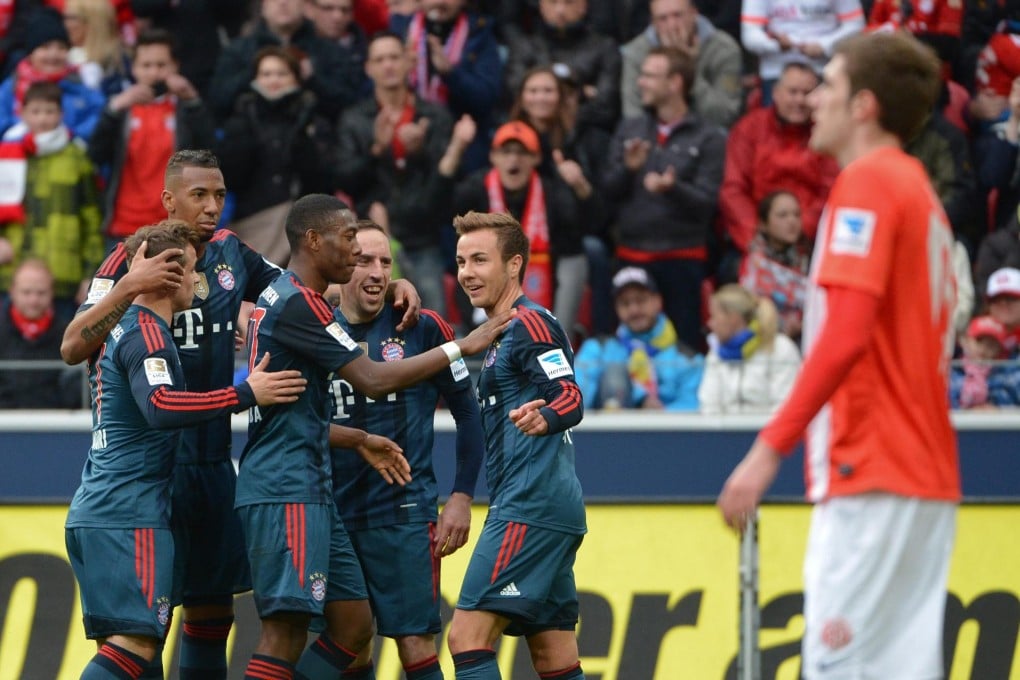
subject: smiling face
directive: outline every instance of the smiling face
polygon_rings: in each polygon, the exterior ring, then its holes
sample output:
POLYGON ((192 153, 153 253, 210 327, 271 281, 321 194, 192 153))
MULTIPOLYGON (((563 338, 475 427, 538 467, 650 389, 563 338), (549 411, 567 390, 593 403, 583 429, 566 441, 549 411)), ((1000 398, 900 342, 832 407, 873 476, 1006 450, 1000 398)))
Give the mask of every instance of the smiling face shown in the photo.
POLYGON ((520 294, 520 287, 518 278, 522 261, 520 255, 515 255, 504 263, 499 247, 496 232, 492 229, 479 229, 462 235, 458 239, 456 256, 458 281, 469 298, 473 307, 481 308, 490 314, 502 304, 509 306, 520 294))
POLYGON ((217 168, 210 168, 183 166, 179 175, 172 175, 168 180, 167 185, 162 194, 162 201, 169 217, 183 221, 197 228, 201 235, 202 242, 208 242, 212 237, 223 209, 226 194, 226 190, 222 172, 217 168))
POLYGON ((810 93, 818 86, 818 79, 812 71, 792 65, 785 70, 773 88, 773 99, 778 117, 788 123, 796 125, 807 125, 811 119, 811 108, 809 100, 810 93))
POLYGON ((559 85, 554 74, 546 72, 539 72, 531 75, 524 83, 521 90, 521 107, 532 121, 550 122, 555 120, 561 103, 559 85))
POLYGON ((655 324, 662 309, 662 299, 659 294, 639 285, 629 285, 621 290, 616 296, 614 303, 616 313, 621 323, 634 333, 643 333, 651 330, 655 324))
POLYGON ((382 231, 372 228, 359 229, 356 238, 361 251, 357 259, 357 266, 347 283, 342 286, 342 309, 348 320, 357 323, 369 321, 377 316, 385 304, 385 293, 391 280, 393 260, 389 239, 382 231))
POLYGON ((24 317, 33 321, 42 317, 51 307, 53 296, 53 277, 43 265, 27 264, 17 270, 11 283, 10 296, 12 306, 24 317))

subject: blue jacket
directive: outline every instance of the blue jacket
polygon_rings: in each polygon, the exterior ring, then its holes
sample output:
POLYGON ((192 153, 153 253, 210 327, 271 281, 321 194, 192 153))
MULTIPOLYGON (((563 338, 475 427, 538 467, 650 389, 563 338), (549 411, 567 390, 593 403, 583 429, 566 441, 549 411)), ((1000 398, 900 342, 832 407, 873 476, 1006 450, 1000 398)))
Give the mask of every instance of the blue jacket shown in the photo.
MULTIPOLYGON (((62 79, 59 84, 63 92, 62 103, 64 124, 78 137, 87 142, 98 122, 106 102, 103 94, 84 85, 75 76, 62 79)), ((4 133, 21 120, 14 112, 14 87, 15 75, 10 75, 0 86, 0 136, 4 133)))

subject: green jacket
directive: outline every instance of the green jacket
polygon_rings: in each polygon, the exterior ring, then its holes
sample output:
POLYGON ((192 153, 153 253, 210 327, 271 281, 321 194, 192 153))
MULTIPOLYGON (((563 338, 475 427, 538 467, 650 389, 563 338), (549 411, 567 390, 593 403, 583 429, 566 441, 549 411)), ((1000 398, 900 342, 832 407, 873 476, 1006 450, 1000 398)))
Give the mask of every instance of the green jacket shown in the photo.
POLYGON ((104 257, 104 245, 101 229, 101 213, 94 169, 80 141, 75 139, 61 150, 44 156, 28 157, 24 205, 26 216, 25 223, 8 223, 0 228, 0 235, 9 240, 15 253, 13 262, 0 267, 0 287, 9 289, 14 269, 27 258, 39 258, 46 262, 55 277, 55 297, 73 298, 83 280, 91 277, 104 257))

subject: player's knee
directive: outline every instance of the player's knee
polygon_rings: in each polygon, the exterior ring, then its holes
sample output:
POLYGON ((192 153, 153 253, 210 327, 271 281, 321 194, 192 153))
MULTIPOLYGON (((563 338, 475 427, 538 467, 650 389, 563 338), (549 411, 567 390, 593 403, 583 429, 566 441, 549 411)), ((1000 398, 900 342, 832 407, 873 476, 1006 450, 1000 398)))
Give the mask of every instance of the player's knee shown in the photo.
POLYGON ((488 648, 490 644, 483 632, 476 627, 470 625, 463 619, 459 619, 455 614, 449 630, 447 643, 452 654, 457 654, 477 649, 488 648))
POLYGON ((396 638, 396 643, 400 660, 403 666, 407 667, 426 660, 436 655, 437 651, 433 635, 419 635, 417 636, 405 636, 396 638))
POLYGON ((371 609, 366 599, 357 601, 347 601, 327 604, 325 612, 327 623, 327 633, 331 639, 346 649, 354 653, 358 653, 372 642, 375 631, 371 609))

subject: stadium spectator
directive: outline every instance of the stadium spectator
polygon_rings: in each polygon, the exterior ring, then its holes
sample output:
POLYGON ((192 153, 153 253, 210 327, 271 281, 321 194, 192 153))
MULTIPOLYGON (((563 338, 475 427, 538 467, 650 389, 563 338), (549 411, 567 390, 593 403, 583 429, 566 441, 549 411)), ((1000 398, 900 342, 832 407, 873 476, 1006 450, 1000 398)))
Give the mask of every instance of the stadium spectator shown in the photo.
POLYGON ((108 179, 105 187, 103 232, 112 241, 119 240, 135 232, 139 227, 160 221, 167 214, 160 199, 166 163, 174 152, 183 148, 209 148, 216 140, 215 122, 195 87, 179 72, 173 36, 164 29, 142 31, 138 38, 131 65, 134 83, 123 92, 111 98, 105 108, 88 147, 89 158, 100 168, 108 168, 108 179))
POLYGON ((452 122, 445 107, 420 100, 407 85, 412 62, 400 36, 390 33, 379 33, 370 40, 365 70, 374 83, 374 96, 356 103, 346 110, 340 121, 336 173, 337 186, 351 196, 359 213, 387 226, 391 235, 401 243, 401 269, 419 290, 424 306, 444 315, 446 307, 443 280, 445 263, 441 248, 442 229, 449 228, 449 204, 453 189, 453 178, 436 171, 451 139, 452 122), (382 208, 384 216, 378 217, 379 209, 372 210, 374 203, 382 208))
POLYGON ((539 0, 539 9, 541 20, 532 35, 516 38, 508 43, 509 53, 506 71, 506 80, 510 92, 517 91, 525 74, 533 67, 560 64, 566 65, 580 84, 580 104, 577 116, 578 124, 592 124, 611 131, 619 120, 621 59, 618 46, 612 39, 594 32, 587 23, 588 0, 539 0))
MULTIPOLYGON (((1004 122, 978 130, 973 142, 973 154, 981 196, 994 192, 996 197, 994 209, 988 219, 988 227, 993 231, 1002 229, 1015 222, 1016 209, 1020 201, 1020 176, 1018 172, 1018 150, 1020 146, 1020 78, 1012 83, 1009 96, 1004 102, 1009 111, 1004 122)), ((992 270, 984 269, 985 276, 992 270)))
POLYGON ((622 59, 621 93, 623 117, 640 116, 642 109, 637 80, 642 62, 650 49, 659 45, 676 48, 689 53, 696 63, 695 80, 691 89, 692 107, 703 119, 728 127, 738 118, 742 107, 743 90, 741 85, 742 57, 740 46, 731 36, 713 26, 709 20, 701 16, 693 0, 650 0, 651 23, 642 33, 621 47, 622 59))
POLYGON ((694 411, 698 409, 698 389, 704 368, 704 357, 679 343, 674 326, 662 311, 662 298, 653 280, 645 270, 637 267, 624 267, 613 278, 613 301, 620 324, 614 336, 588 338, 582 344, 575 358, 577 381, 587 409, 637 408, 654 410, 694 411))
POLYGON ((0 173, 4 186, 18 186, 21 196, 10 195, 0 206, 0 219, 4 224, 0 237, 0 250, 7 250, 9 256, 0 268, 0 290, 5 290, 10 284, 14 268, 27 258, 36 257, 46 262, 55 277, 54 289, 55 303, 60 313, 70 317, 77 305, 84 301, 90 278, 104 255, 98 191, 93 167, 86 155, 83 144, 61 121, 62 90, 58 84, 51 82, 37 82, 29 86, 23 96, 22 123, 6 133, 0 146, 6 150, 7 161, 0 173))
POLYGON ((744 48, 758 57, 761 82, 761 103, 766 106, 772 102, 772 88, 787 64, 794 62, 807 63, 814 71, 820 71, 832 54, 834 45, 843 39, 861 31, 865 25, 864 14, 859 0, 817 0, 803 6, 792 0, 744 0, 741 15, 741 43, 744 48))
POLYGON ((276 46, 261 48, 255 56, 251 89, 238 98, 233 115, 224 124, 222 139, 215 145, 225 180, 237 198, 230 228, 254 250, 274 264, 284 267, 290 254, 283 226, 286 216, 294 200, 307 193, 327 193, 333 191, 331 162, 331 149, 335 139, 331 124, 318 115, 315 94, 301 86, 299 63, 287 49, 276 46))
POLYGON ((403 12, 400 6, 404 4, 417 5, 418 0, 353 0, 354 19, 368 37, 388 28, 390 15, 395 12, 403 12))
POLYGON ((779 331, 797 342, 801 334, 810 253, 806 239, 803 234, 800 205, 795 195, 787 191, 779 190, 766 195, 758 204, 759 226, 741 266, 740 284, 754 295, 771 300, 779 315, 779 331))
POLYGON ((962 27, 964 15, 964 3, 960 0, 874 0, 868 13, 867 30, 905 30, 934 49, 948 71, 956 66, 960 53, 962 27))
POLYGON ((701 348, 701 285, 707 273, 708 237, 714 219, 723 169, 725 137, 720 127, 704 122, 688 106, 689 88, 694 78, 694 64, 689 56, 672 48, 653 48, 643 63, 638 83, 647 112, 643 116, 622 120, 612 140, 602 182, 607 198, 618 202, 616 257, 621 265, 645 266, 664 295, 664 308, 682 342, 695 349, 701 348))
MULTIPOLYGON (((69 319, 57 313, 53 305, 53 276, 45 262, 38 259, 26 259, 14 271, 8 297, 0 306, 0 361, 17 361, 26 362, 59 360, 61 337, 69 319)), ((37 369, 24 366, 0 370, 0 409, 63 409, 80 408, 82 404, 82 372, 70 369, 37 369)))
POLYGON ((771 412, 788 396, 802 360, 798 348, 790 338, 779 332, 777 311, 769 298, 757 297, 739 284, 727 284, 714 292, 710 299, 707 325, 711 332, 708 339, 709 349, 698 394, 699 410, 705 414, 771 412))
POLYGON ((108 98, 118 94, 130 85, 131 62, 128 51, 121 38, 114 7, 110 0, 67 0, 64 6, 63 19, 70 40, 69 63, 77 67, 79 75, 86 86, 99 91, 108 98))
POLYGON ((21 115, 25 94, 30 85, 37 82, 56 82, 61 87, 63 119, 66 126, 76 136, 88 142, 99 118, 106 98, 101 93, 86 86, 78 75, 77 70, 68 60, 70 40, 62 18, 57 11, 46 8, 34 14, 25 29, 22 42, 27 56, 20 60, 12 73, 0 86, 0 134, 4 134, 22 120, 21 115))
POLYGON ((352 0, 304 0, 304 13, 313 23, 318 36, 333 43, 340 51, 340 62, 345 66, 345 72, 339 77, 350 83, 352 90, 360 96, 367 96, 372 89, 364 71, 364 64, 367 51, 367 33, 354 18, 357 3, 352 0))
POLYGON ((1016 358, 1020 344, 1020 269, 1009 267, 1004 267, 993 272, 988 278, 985 293, 985 298, 988 314, 1005 327, 1007 333, 1004 344, 1010 358, 1016 358))
POLYGON ((988 282, 994 271, 1004 268, 1010 268, 1020 270, 1020 218, 1015 207, 1013 217, 1002 227, 986 235, 980 243, 974 265, 974 285, 976 290, 984 292, 987 288, 988 282))
POLYGON ((973 319, 968 326, 966 334, 960 341, 963 352, 962 362, 953 366, 950 381, 950 403, 953 408, 969 409, 994 408, 1020 405, 1020 368, 1015 361, 1007 361, 1008 355, 1005 345, 1007 340, 1007 330, 1000 322, 990 316, 981 316, 973 319))
POLYGON ((839 169, 835 161, 810 149, 808 143, 812 128, 808 95, 818 84, 818 76, 809 66, 795 62, 784 67, 774 89, 774 101, 770 106, 749 111, 733 127, 727 140, 725 172, 719 195, 720 223, 728 250, 719 274, 720 282, 733 282, 736 274, 734 266, 739 256, 746 254, 759 224, 757 207, 769 193, 782 189, 795 194, 801 208, 803 230, 809 241, 813 241, 824 202, 839 169))
POLYGON ((471 116, 480 132, 462 159, 462 172, 469 173, 486 165, 488 143, 496 106, 501 92, 503 67, 494 36, 492 19, 469 10, 467 0, 422 0, 420 9, 411 15, 393 15, 390 24, 391 30, 402 36, 415 55, 414 67, 410 74, 411 86, 420 100, 446 107, 455 120, 466 114, 471 116))

